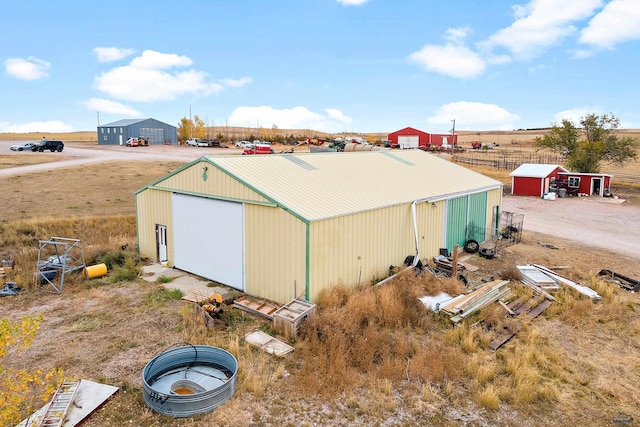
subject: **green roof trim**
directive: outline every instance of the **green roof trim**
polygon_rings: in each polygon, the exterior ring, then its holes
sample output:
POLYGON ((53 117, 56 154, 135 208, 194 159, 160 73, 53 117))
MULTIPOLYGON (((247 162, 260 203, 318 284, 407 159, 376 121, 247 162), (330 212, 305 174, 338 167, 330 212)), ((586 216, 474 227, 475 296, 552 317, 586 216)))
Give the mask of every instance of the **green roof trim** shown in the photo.
POLYGON ((309 220, 293 210, 268 195, 255 187, 241 178, 229 171, 220 165, 214 162, 209 158, 206 159, 211 162, 211 164, 224 173, 253 191, 265 198, 273 202, 275 207, 279 207, 291 214, 302 221, 306 224, 309 224, 309 220))
POLYGON ((243 199, 234 198, 230 197, 217 196, 209 194, 189 191, 179 190, 172 188, 157 186, 153 186, 149 189, 152 189, 187 195, 191 195, 211 199, 222 200, 234 202, 239 202, 249 204, 259 205, 271 207, 279 207, 275 202, 265 202, 243 199))
POLYGON ((166 175, 159 178, 147 185, 135 191, 134 196, 145 190, 149 188, 153 188, 159 183, 177 174, 202 161, 206 161, 210 163, 207 157, 203 156, 195 160, 180 167, 166 175))

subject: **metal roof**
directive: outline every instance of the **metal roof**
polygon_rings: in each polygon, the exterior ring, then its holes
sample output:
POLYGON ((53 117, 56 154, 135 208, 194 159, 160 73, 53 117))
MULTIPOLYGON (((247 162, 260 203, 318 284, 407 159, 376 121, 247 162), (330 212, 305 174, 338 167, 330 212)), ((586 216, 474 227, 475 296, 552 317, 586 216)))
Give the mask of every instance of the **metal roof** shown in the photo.
POLYGON ((98 126, 99 127, 110 127, 125 126, 152 119, 150 118, 140 118, 138 119, 124 119, 109 123, 98 126))
POLYGON ((470 194, 501 187, 502 183, 432 154, 419 150, 394 150, 394 151, 236 156, 206 157, 207 160, 230 175, 277 203, 309 221, 313 221, 421 200, 434 201, 466 194, 470 194))
POLYGON ((511 171, 510 176, 515 177, 525 177, 544 178, 550 175, 556 168, 560 168, 562 171, 567 172, 567 169, 559 165, 543 164, 532 164, 526 163, 521 165, 512 172, 511 171))

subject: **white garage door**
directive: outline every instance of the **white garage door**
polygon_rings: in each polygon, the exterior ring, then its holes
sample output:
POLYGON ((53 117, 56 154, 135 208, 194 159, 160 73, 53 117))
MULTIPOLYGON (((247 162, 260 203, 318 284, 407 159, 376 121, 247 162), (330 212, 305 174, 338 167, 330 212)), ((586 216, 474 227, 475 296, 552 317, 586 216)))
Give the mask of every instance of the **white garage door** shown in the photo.
POLYGON ((244 231, 243 205, 238 203, 204 198, 173 193, 172 201, 173 209, 174 263, 175 267, 240 290, 244 291, 244 231))
POLYGON ((419 136, 399 136, 398 139, 398 143, 400 148, 404 149, 409 148, 418 148, 419 146, 419 136))

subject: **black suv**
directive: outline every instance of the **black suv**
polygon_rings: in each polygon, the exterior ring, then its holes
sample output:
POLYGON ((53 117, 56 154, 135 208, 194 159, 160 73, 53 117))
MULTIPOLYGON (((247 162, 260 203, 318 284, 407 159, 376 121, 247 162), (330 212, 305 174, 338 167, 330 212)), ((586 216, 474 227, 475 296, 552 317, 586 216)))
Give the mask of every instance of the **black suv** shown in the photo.
POLYGON ((32 151, 37 151, 42 152, 49 149, 52 153, 56 151, 61 152, 63 151, 64 145, 62 141, 50 140, 45 140, 47 141, 42 141, 39 145, 35 145, 32 147, 32 151))

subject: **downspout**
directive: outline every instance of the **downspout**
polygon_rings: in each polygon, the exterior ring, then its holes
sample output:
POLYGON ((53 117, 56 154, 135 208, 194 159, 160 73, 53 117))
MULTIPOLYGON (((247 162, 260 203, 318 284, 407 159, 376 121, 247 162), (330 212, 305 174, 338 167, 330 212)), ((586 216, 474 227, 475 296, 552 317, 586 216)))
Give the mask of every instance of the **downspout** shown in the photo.
POLYGON ((411 268, 415 268, 419 261, 419 240, 418 235, 416 206, 418 202, 423 202, 427 199, 421 199, 419 200, 413 200, 411 207, 412 215, 414 230, 414 236, 416 253, 415 253, 412 265, 404 268, 396 273, 381 281, 374 286, 379 286, 392 279, 398 275, 406 270, 411 268))

